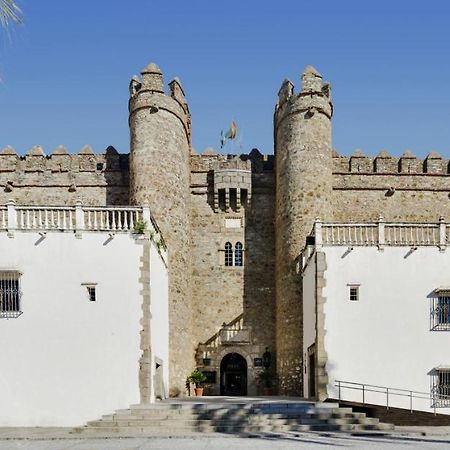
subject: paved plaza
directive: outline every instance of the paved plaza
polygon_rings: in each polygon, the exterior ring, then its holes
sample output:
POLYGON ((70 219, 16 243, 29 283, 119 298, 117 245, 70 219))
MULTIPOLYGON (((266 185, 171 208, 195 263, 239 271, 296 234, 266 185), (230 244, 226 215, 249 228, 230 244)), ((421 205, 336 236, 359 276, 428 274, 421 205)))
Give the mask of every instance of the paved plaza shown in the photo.
POLYGON ((175 438, 138 438, 84 439, 74 438, 38 439, 0 439, 0 450, 145 450, 150 449, 173 450, 228 450, 303 449, 337 448, 368 449, 382 448, 391 449, 450 449, 450 436, 372 436, 343 434, 296 433, 298 434, 270 435, 247 437, 214 436, 175 438))

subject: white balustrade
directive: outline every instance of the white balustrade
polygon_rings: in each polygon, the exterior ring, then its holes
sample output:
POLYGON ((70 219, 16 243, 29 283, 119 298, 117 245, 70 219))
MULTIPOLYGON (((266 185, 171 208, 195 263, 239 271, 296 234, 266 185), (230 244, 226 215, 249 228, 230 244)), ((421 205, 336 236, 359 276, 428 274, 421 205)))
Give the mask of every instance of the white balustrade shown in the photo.
POLYGON ((390 224, 386 223, 385 228, 385 239, 386 245, 403 246, 401 245, 412 246, 416 245, 425 246, 437 246, 440 244, 439 229, 439 224, 390 224))
POLYGON ((443 223, 442 219, 437 223, 388 223, 381 218, 377 223, 323 223, 318 220, 315 224, 314 231, 316 238, 316 248, 319 241, 319 247, 322 245, 349 246, 376 246, 380 247, 387 246, 438 246, 442 251, 450 240, 450 226, 443 223))
POLYGON ((0 229, 6 230, 8 228, 7 213, 7 207, 5 206, 0 206, 0 229))
POLYGON ((17 218, 17 229, 24 230, 75 230, 75 212, 74 208, 64 207, 53 207, 49 208, 41 207, 25 207, 21 206, 16 208, 17 218))
POLYGON ((84 209, 85 230, 108 231, 126 231, 133 230, 136 224, 143 220, 142 208, 98 208, 88 207, 84 209))
POLYGON ((79 203, 73 207, 64 207, 51 206, 47 207, 35 206, 17 206, 14 201, 10 201, 6 206, 0 206, 0 230, 7 230, 11 233, 15 230, 36 230, 49 231, 53 230, 64 231, 94 231, 127 232, 134 231, 136 224, 144 222, 144 216, 151 218, 146 221, 147 229, 156 233, 160 233, 147 207, 84 207, 79 203))

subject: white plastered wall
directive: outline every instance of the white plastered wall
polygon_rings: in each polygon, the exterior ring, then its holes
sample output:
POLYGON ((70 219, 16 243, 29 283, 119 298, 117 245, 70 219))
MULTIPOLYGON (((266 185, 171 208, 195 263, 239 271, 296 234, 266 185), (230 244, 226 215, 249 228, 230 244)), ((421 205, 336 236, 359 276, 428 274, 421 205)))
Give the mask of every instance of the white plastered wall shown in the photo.
MULTIPOLYGON (((0 269, 14 269, 23 273, 21 280, 23 314, 15 319, 0 319, 0 384, 3 388, 0 406, 0 426, 74 426, 139 402, 139 371, 142 289, 139 281, 143 246, 137 245, 131 235, 118 233, 110 240, 108 233, 86 232, 78 240, 73 233, 48 232, 44 240, 36 232, 15 232, 14 238, 8 238, 6 233, 0 233, 0 269), (84 283, 96 283, 97 301, 90 303, 84 283)), ((155 302, 162 288, 155 286, 155 302)))
POLYGON ((308 262, 302 275, 303 291, 303 350, 304 372, 304 395, 307 399, 309 396, 309 366, 308 348, 316 342, 316 268, 315 255, 308 261, 308 262))
MULTIPOLYGON (((151 314, 150 325, 152 356, 152 365, 151 380, 154 380, 156 364, 157 361, 162 363, 164 390, 165 397, 168 397, 169 375, 169 321, 168 298, 168 274, 167 269, 157 250, 157 247, 152 243, 150 251, 150 300, 151 304, 150 309, 151 314)), ((155 394, 153 381, 151 387, 151 397, 153 401, 155 394)))
MULTIPOLYGON (((329 378, 328 395, 332 398, 338 398, 338 391, 334 385, 335 379, 426 392, 430 392, 431 370, 440 365, 450 365, 450 331, 430 331, 430 295, 435 288, 450 285, 450 250, 441 253, 437 247, 420 247, 414 251, 407 247, 386 247, 383 252, 374 247, 356 247, 349 253, 346 247, 324 247, 327 263, 325 295, 325 348, 328 355, 327 370, 329 378), (349 283, 360 284, 360 300, 356 302, 349 301, 349 283)), ((365 393, 365 403, 386 404, 386 394, 365 393)), ((347 400, 362 401, 362 392, 343 389, 340 394, 347 400)), ((390 396, 390 406, 409 407, 409 398, 390 396)), ((414 400, 413 408, 432 412, 430 398, 422 401, 414 400)), ((450 408, 438 408, 438 413, 450 413, 450 408)))

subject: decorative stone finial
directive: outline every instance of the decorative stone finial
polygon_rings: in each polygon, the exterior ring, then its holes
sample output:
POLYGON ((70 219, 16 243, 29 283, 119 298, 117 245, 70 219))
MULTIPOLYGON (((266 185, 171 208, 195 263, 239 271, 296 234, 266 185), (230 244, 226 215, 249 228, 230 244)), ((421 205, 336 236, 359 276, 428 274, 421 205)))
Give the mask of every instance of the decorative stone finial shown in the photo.
POLYGON ((436 151, 432 151, 427 155, 426 159, 442 159, 442 156, 438 153, 436 151))
POLYGON ((82 154, 87 154, 91 155, 94 154, 92 147, 90 145, 86 145, 77 153, 82 154))
POLYGON ((351 155, 351 157, 356 157, 360 158, 362 157, 366 157, 366 156, 362 150, 360 149, 355 149, 351 155))
POLYGON ((401 156, 402 159, 416 159, 416 156, 413 154, 411 150, 406 150, 401 156))
POLYGON ((322 78, 322 76, 312 65, 308 65, 305 69, 303 73, 304 76, 313 76, 322 78))
POLYGON ((134 96, 140 89, 142 85, 137 75, 133 75, 129 85, 129 90, 130 96, 134 96))
POLYGON ((321 75, 315 68, 311 66, 307 66, 302 76, 302 92, 322 92, 323 84, 321 75))
POLYGON ((278 106, 281 107, 293 94, 294 90, 294 86, 292 82, 288 79, 285 79, 282 84, 278 92, 278 106))
POLYGON ((164 87, 163 76, 161 70, 155 63, 151 63, 143 69, 141 73, 142 77, 142 85, 143 89, 148 90, 155 92, 164 93, 164 87))
POLYGON ((380 151, 376 157, 377 158, 392 158, 392 156, 385 150, 381 150, 383 151, 380 151))
POLYGON ((36 145, 32 147, 27 153, 28 156, 45 156, 42 146, 36 145))
POLYGON ((17 154, 13 147, 12 147, 8 145, 7 146, 3 148, 0 152, 1 155, 17 155, 17 154))
POLYGON ((67 155, 69 154, 67 150, 63 145, 58 145, 60 146, 56 147, 52 153, 52 155, 67 155))
POLYGON ((147 65, 143 70, 142 68, 141 74, 153 73, 162 74, 162 73, 158 65, 152 62, 151 63, 147 65))

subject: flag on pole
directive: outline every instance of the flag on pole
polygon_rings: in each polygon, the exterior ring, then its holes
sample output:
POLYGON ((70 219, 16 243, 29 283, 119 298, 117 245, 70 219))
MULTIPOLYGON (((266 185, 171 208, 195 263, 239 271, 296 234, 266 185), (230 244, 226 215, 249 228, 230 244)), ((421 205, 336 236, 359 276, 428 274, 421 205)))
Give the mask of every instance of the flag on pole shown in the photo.
POLYGON ((227 139, 235 139, 237 132, 237 127, 235 121, 233 120, 230 128, 226 134, 225 137, 227 139))
POLYGON ((221 130, 221 141, 220 139, 222 149, 225 144, 227 139, 228 140, 232 140, 236 138, 237 134, 237 127, 235 122, 233 119, 230 129, 224 134, 223 130, 222 132, 221 130))

